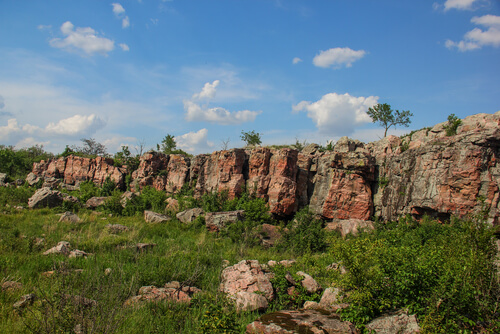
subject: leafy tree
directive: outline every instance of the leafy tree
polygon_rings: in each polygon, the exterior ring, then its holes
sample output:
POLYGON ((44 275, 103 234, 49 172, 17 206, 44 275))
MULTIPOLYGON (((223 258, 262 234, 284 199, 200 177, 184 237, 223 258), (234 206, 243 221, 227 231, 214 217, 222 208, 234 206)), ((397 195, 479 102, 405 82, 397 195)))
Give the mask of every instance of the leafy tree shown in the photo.
MULTIPOLYGON (((81 155, 89 157, 104 156, 108 156, 106 146, 98 142, 93 138, 82 138, 83 145, 82 147, 74 146, 71 147, 72 153, 76 153, 76 155, 81 155)), ((62 154, 67 154, 67 148, 62 154)))
POLYGON ((258 145, 259 145, 262 143, 261 139, 261 135, 260 133, 256 133, 254 130, 246 132, 242 130, 240 138, 245 142, 246 142, 247 146, 258 145))
POLYGON ((161 143, 161 152, 165 153, 166 154, 172 154, 172 152, 176 149, 177 145, 173 135, 167 134, 164 138, 161 143))
POLYGON ((378 104, 368 109, 367 113, 372 119, 373 123, 379 123, 385 130, 384 137, 386 137, 388 129, 392 126, 402 125, 408 127, 411 122, 410 117, 414 116, 409 110, 405 111, 394 110, 394 112, 389 104, 383 103, 385 104, 378 104))

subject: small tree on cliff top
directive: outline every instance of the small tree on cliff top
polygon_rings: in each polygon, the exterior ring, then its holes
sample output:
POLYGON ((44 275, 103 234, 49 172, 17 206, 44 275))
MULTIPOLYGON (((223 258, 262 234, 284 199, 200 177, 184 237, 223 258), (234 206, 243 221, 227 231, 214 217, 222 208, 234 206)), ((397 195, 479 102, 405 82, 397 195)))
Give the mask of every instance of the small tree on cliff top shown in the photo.
POLYGON ((254 130, 246 132, 242 130, 240 138, 245 142, 246 142, 247 146, 255 145, 259 145, 262 143, 261 139, 261 135, 260 133, 256 133, 254 130))
POLYGON ((388 129, 392 126, 402 125, 408 127, 411 122, 410 118, 414 115, 408 110, 406 111, 392 110, 389 104, 383 103, 385 104, 378 104, 368 109, 367 114, 371 117, 373 122, 381 125, 385 130, 384 137, 386 137, 388 129))

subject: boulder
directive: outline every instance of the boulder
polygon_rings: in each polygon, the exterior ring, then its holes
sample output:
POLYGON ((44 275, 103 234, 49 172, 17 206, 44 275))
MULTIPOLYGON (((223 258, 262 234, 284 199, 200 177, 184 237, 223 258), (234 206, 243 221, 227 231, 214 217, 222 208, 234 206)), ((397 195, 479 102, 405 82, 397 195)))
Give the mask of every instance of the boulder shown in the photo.
POLYGON ((56 189, 61 183, 61 180, 54 177, 46 177, 45 179, 44 177, 44 182, 42 186, 43 187, 47 187, 52 189, 56 189))
POLYGON ((77 223, 81 222, 81 218, 77 217, 79 216, 71 212, 68 211, 64 213, 60 216, 59 222, 62 222, 77 223))
POLYGON ((204 210, 200 208, 193 208, 177 213, 176 215, 177 219, 182 222, 187 224, 192 222, 199 216, 204 214, 204 210))
POLYGON ((129 228, 126 226, 119 224, 107 224, 106 227, 110 233, 116 234, 129 231, 129 228))
POLYGON ((76 258, 80 257, 87 258, 90 254, 87 253, 83 251, 76 249, 70 252, 68 256, 70 258, 76 258))
POLYGON ((242 311, 265 311, 268 307, 268 302, 266 298, 262 295, 252 292, 243 291, 239 291, 232 296, 235 302, 236 309, 242 311))
POLYGON ((61 205, 63 201, 63 197, 61 192, 53 190, 49 188, 42 188, 37 190, 33 196, 29 199, 28 204, 29 208, 35 208, 50 207, 48 208, 56 207, 61 205))
POLYGON ((345 308, 349 305, 345 303, 341 303, 342 299, 340 295, 340 289, 338 288, 333 288, 331 287, 326 289, 325 290, 318 305, 320 309, 325 310, 332 312, 335 312, 340 309, 345 308))
POLYGON ((156 244, 152 243, 137 243, 135 246, 136 251, 139 252, 146 252, 150 250, 156 246, 156 244))
POLYGON ((171 218, 165 215, 161 214, 151 211, 144 211, 144 220, 149 223, 162 223, 171 220, 171 218))
POLYGON ((2 186, 6 184, 7 178, 7 174, 5 173, 0 173, 0 185, 2 185, 2 186))
POLYGON ((148 286, 144 286, 139 289, 139 294, 130 298, 125 301, 124 306, 137 306, 141 305, 145 302, 155 302, 166 301, 182 303, 190 303, 193 296, 201 291, 201 290, 195 287, 183 286, 178 282, 172 282, 166 283, 164 287, 148 286))
POLYGON ((126 191, 121 195, 120 202, 123 208, 125 208, 128 202, 132 201, 133 199, 137 197, 136 193, 130 191, 126 191))
POLYGON ((303 280, 301 281, 301 285, 305 288, 307 292, 311 294, 313 293, 317 293, 322 290, 321 286, 316 282, 316 280, 306 273, 301 271, 300 271, 296 273, 296 274, 303 277, 303 280))
POLYGON ((89 199, 88 199, 85 205, 87 209, 96 209, 97 207, 105 205, 108 198, 109 197, 93 197, 89 199))
POLYGON ((165 202, 167 203, 165 210, 168 211, 174 212, 178 212, 179 210, 179 202, 177 199, 170 197, 168 198, 167 198, 165 202))
POLYGON ((236 210, 238 211, 220 212, 210 212, 205 214, 205 218, 206 226, 208 230, 213 232, 217 232, 224 228, 230 224, 243 220, 244 216, 244 210, 236 210))
POLYGON ((221 282, 219 290, 227 294, 239 302, 238 306, 240 310, 255 310, 260 309, 264 304, 263 299, 256 296, 264 297, 267 301, 271 301, 274 297, 274 290, 268 277, 257 260, 243 260, 238 263, 223 270, 221 276, 221 282), (240 295, 239 292, 246 292, 240 295))
POLYGON ((21 309, 31 305, 35 302, 36 298, 37 298, 35 294, 31 293, 29 294, 28 294, 21 296, 20 300, 13 304, 13 307, 16 309, 21 309))
POLYGON ((265 247, 271 247, 281 240, 282 236, 281 232, 281 228, 277 226, 268 224, 262 224, 260 228, 260 232, 259 234, 261 242, 261 244, 265 247))
POLYGON ((273 312, 262 316, 250 324, 246 328, 246 333, 251 334, 280 334, 303 333, 341 333, 345 334, 350 333, 354 334, 358 332, 353 324, 347 321, 340 320, 340 316, 334 313, 331 314, 309 309, 310 310, 298 310, 273 312))
POLYGON ((399 311, 393 314, 390 314, 377 318, 366 324, 366 329, 371 332, 372 331, 378 334, 390 334, 394 333, 403 334, 408 334, 419 333, 420 329, 415 315, 409 315, 403 311, 399 311))
MULTIPOLYGON (((34 186, 40 179, 40 177, 39 177, 32 172, 31 172, 27 175, 26 180, 26 181, 29 185, 30 186, 34 186)), ((0 184, 1 182, 1 177, 0 179, 0 184)))
POLYGON ((70 243, 65 241, 60 241, 57 245, 44 252, 43 255, 56 254, 70 255, 69 254, 71 250, 70 247, 71 247, 70 243))
POLYGON ((341 236, 345 237, 349 234, 357 235, 359 231, 364 230, 371 231, 375 229, 374 225, 372 221, 361 220, 357 219, 348 219, 344 220, 335 220, 327 224, 325 228, 327 230, 340 232, 341 236))
POLYGON ((23 286, 22 283, 15 281, 6 281, 2 283, 1 287, 1 291, 4 292, 14 291, 22 289, 23 286))

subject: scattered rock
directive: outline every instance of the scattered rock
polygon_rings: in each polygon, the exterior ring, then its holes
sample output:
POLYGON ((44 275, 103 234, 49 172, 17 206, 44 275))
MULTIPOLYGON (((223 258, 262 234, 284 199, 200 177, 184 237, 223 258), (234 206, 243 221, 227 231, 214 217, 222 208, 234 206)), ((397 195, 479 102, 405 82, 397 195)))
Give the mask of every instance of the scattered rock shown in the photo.
POLYGON ((6 185, 7 175, 6 173, 0 173, 0 184, 1 186, 5 186, 6 185))
POLYGON ((179 202, 177 199, 170 197, 168 198, 167 198, 165 202, 167 203, 165 210, 168 211, 174 212, 178 212, 179 210, 179 202))
POLYGON ((146 252, 150 250, 157 245, 153 243, 137 243, 135 247, 137 251, 143 253, 141 252, 146 252))
POLYGON ((128 202, 132 201, 133 199, 137 197, 137 195, 133 192, 129 191, 125 191, 121 196, 120 202, 123 208, 125 208, 128 202))
POLYGON ((2 292, 6 292, 18 290, 22 289, 23 286, 22 283, 15 281, 6 281, 2 283, 2 288, 1 286, 2 292))
POLYGON ((24 308, 33 304, 36 299, 36 295, 32 293, 31 293, 29 294, 28 294, 21 296, 20 300, 13 304, 13 306, 15 309, 19 309, 24 308))
POLYGON ((271 247, 275 245, 282 238, 281 229, 277 226, 272 225, 268 224, 262 224, 260 228, 261 228, 260 234, 261 244, 265 247, 271 247))
POLYGON ((400 311, 393 314, 385 315, 381 317, 377 318, 366 324, 366 329, 369 331, 373 331, 378 334, 390 334, 394 333, 403 334, 411 334, 420 332, 420 328, 415 315, 408 315, 405 311, 400 311))
POLYGON ((29 208, 37 208, 50 207, 48 208, 56 207, 61 205, 63 201, 63 197, 61 192, 52 190, 49 188, 42 188, 37 190, 33 196, 29 199, 28 204, 29 208))
POLYGON ((236 210, 238 211, 218 212, 210 212, 205 214, 205 218, 206 226, 208 230, 213 232, 217 232, 224 228, 230 224, 243 220, 244 216, 244 210, 236 210))
POLYGON ((81 222, 81 219, 75 214, 71 212, 68 211, 64 213, 60 216, 59 222, 64 222, 77 223, 81 222))
POLYGON ((195 287, 185 286, 181 286, 180 282, 174 281, 172 282, 166 283, 164 287, 160 288, 153 286, 144 286, 139 289, 139 294, 126 300, 123 306, 137 306, 145 302, 158 302, 166 300, 174 302, 185 303, 190 303, 192 298, 194 294, 199 293, 201 290, 195 287))
POLYGON ((320 309, 325 310, 332 312, 335 312, 340 309, 345 308, 349 306, 347 303, 342 303, 341 301, 340 290, 337 288, 331 288, 332 287, 325 289, 325 290, 318 305, 319 305, 320 309))
POLYGON ((107 224, 106 227, 110 233, 116 234, 129 231, 129 228, 126 226, 119 224, 107 224))
POLYGON ((43 255, 56 254, 58 254, 69 255, 70 251, 70 243, 65 241, 60 241, 56 246, 51 248, 43 253, 43 255))
POLYGON ((346 237, 349 234, 357 235, 362 229, 364 230, 371 231, 375 229, 372 221, 368 221, 356 219, 348 219, 344 220, 338 220, 331 222, 326 225, 325 229, 333 231, 333 230, 337 231, 341 233, 342 237, 346 237))
POLYGON ((42 187, 46 187, 51 189, 55 189, 60 185, 61 181, 62 180, 52 177, 46 177, 42 186, 42 187))
MULTIPOLYGON (((26 182, 30 185, 28 186, 33 186, 41 179, 38 176, 31 172, 27 175, 26 180, 26 182)), ((0 182, 1 184, 1 179, 0 182)))
POLYGON ((171 220, 171 218, 165 215, 161 214, 151 211, 144 211, 144 220, 149 223, 162 223, 171 220))
POLYGON ((76 249, 70 252, 68 257, 71 258, 83 257, 85 258, 91 255, 83 251, 76 249))
POLYGON ((327 314, 314 310, 299 310, 295 311, 282 311, 266 314, 256 320, 246 327, 246 333, 251 334, 280 334, 303 333, 341 333, 346 334, 351 333, 353 334, 358 333, 355 327, 352 323, 345 321, 341 321, 339 315, 335 314, 327 314))
POLYGON ((177 219, 184 223, 191 223, 199 216, 204 214, 204 210, 200 208, 193 208, 177 213, 176 215, 177 219))
POLYGON ((348 272, 344 266, 337 263, 332 263, 325 268, 328 270, 339 270, 342 275, 348 272))
POLYGON ((105 205, 106 201, 109 198, 107 197, 93 197, 86 201, 85 207, 89 209, 96 209, 97 207, 105 205))
POLYGON ((105 275, 107 276, 111 274, 112 272, 112 268, 106 268, 104 272, 105 275))

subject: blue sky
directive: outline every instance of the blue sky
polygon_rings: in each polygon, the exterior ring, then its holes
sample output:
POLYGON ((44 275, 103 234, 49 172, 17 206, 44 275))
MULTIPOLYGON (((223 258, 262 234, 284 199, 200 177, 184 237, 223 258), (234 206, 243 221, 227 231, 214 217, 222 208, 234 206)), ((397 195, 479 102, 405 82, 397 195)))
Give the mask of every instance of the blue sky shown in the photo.
POLYGON ((451 112, 461 118, 478 113, 494 113, 500 109, 500 0, 438 0, 434 1, 380 0, 317 0, 313 1, 277 0, 98 0, 22 0, 0 0, 0 144, 24 147, 42 143, 46 150, 58 153, 67 145, 79 145, 81 138, 95 138, 114 153, 127 144, 133 153, 138 143, 152 149, 168 134, 174 135, 179 148, 194 154, 218 151, 225 141, 231 147, 243 147, 240 132, 254 130, 262 134, 263 144, 292 144, 297 140, 322 144, 346 136, 367 142, 381 138, 384 131, 367 117, 365 110, 377 103, 388 103, 395 109, 412 111, 412 126, 388 130, 390 134, 399 135, 444 121, 451 112))

